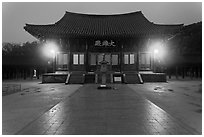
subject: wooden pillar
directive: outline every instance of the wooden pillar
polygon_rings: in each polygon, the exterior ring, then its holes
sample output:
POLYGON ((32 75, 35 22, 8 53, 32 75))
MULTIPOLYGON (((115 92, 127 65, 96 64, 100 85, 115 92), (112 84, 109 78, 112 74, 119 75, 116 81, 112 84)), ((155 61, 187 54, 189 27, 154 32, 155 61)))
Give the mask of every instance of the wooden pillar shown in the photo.
POLYGON ((140 59, 139 52, 139 47, 141 43, 141 39, 140 39, 138 44, 136 48, 136 52, 137 56, 136 54, 137 58, 137 61, 136 59, 137 63, 137 65, 136 63, 137 67, 137 71, 139 72, 139 57, 140 59))
POLYGON ((120 70, 122 73, 123 69, 123 48, 124 44, 123 46, 123 40, 121 43, 120 56, 120 70))
POLYGON ((87 73, 89 71, 89 67, 88 60, 89 60, 88 47, 87 40, 85 40, 86 48, 86 49, 85 53, 86 51, 85 56, 86 54, 85 61, 85 66, 86 64, 85 68, 87 73))
POLYGON ((68 55, 69 56, 68 61, 68 70, 71 71, 71 52, 70 39, 67 39, 67 43, 68 55))

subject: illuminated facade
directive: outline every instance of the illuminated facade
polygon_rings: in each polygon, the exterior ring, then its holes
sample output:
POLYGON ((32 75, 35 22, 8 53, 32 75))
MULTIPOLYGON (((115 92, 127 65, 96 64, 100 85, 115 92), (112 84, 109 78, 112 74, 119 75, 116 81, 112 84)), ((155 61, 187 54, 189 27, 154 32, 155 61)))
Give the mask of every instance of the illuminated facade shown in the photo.
POLYGON ((127 14, 105 15, 82 14, 76 13, 66 12, 64 16, 59 21, 54 24, 46 25, 39 25, 25 24, 27 25, 23 28, 32 35, 45 43, 53 42, 57 47, 56 53, 54 53, 54 71, 68 72, 68 74, 75 73, 79 73, 85 75, 91 74, 96 75, 100 67, 100 63, 104 56, 106 61, 108 62, 108 69, 111 75, 118 74, 126 76, 131 73, 136 74, 142 71, 157 72, 161 72, 161 69, 158 69, 158 63, 161 63, 164 58, 165 44, 167 40, 178 32, 182 28, 183 24, 169 25, 160 25, 149 22, 140 11, 138 12, 128 13, 127 14))

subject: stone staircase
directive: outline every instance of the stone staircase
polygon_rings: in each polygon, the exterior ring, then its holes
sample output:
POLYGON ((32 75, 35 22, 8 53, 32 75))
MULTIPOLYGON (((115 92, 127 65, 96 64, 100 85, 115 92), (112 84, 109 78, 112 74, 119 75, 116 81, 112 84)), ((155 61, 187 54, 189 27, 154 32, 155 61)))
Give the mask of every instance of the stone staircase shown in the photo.
POLYGON ((74 72, 70 73, 67 77, 65 85, 66 84, 84 84, 85 77, 85 73, 83 72, 74 72))
POLYGON ((124 83, 129 84, 142 84, 143 82, 143 81, 139 73, 131 72, 133 73, 129 72, 125 72, 123 75, 124 79, 124 83))

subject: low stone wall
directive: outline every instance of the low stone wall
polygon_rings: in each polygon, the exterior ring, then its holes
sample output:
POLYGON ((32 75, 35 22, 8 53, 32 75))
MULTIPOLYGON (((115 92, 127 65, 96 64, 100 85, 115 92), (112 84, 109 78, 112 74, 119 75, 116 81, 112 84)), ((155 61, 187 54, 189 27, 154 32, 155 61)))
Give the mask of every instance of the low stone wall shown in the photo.
POLYGON ((145 74, 142 73, 140 74, 143 80, 143 82, 167 82, 166 75, 165 73, 155 73, 147 74, 143 73, 145 74))
POLYGON ((66 82, 67 74, 61 74, 49 73, 47 74, 43 74, 42 77, 42 83, 65 83, 66 82))

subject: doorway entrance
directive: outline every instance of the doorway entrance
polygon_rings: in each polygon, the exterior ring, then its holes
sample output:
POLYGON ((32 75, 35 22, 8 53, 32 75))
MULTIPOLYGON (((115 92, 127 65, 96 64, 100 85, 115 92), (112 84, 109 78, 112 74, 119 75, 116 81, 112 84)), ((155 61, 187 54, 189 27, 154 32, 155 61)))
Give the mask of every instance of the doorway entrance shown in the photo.
POLYGON ((103 55, 105 55, 105 59, 108 63, 108 67, 109 71, 115 71, 119 72, 120 70, 120 64, 119 57, 119 53, 90 53, 89 56, 89 70, 90 72, 94 72, 98 70, 96 69, 100 69, 100 63, 103 59, 103 55))

